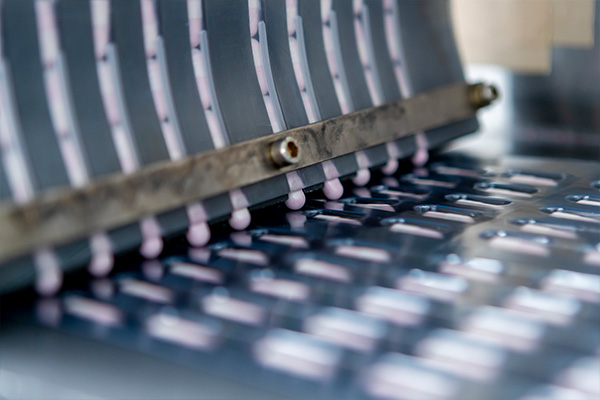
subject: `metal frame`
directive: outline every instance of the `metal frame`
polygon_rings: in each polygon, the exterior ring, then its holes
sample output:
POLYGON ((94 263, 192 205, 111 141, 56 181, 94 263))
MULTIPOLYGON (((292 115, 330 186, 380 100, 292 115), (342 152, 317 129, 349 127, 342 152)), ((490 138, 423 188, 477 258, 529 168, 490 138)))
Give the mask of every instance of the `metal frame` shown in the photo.
POLYGON ((85 187, 77 189, 65 188, 47 191, 28 204, 18 205, 10 202, 0 205, 0 263, 40 247, 59 245, 87 236, 93 232, 108 230, 138 220, 147 215, 161 213, 194 201, 205 199, 279 175, 356 151, 362 150, 425 130, 464 120, 474 116, 476 109, 490 103, 497 94, 493 89, 493 98, 486 99, 490 87, 482 84, 470 85, 463 83, 440 88, 406 99, 371 108, 301 127, 254 139, 217 150, 200 153, 179 161, 155 163, 129 175, 117 174, 96 181, 85 187), (273 142, 292 140, 298 148, 301 155, 294 163, 279 163, 271 158, 273 142))

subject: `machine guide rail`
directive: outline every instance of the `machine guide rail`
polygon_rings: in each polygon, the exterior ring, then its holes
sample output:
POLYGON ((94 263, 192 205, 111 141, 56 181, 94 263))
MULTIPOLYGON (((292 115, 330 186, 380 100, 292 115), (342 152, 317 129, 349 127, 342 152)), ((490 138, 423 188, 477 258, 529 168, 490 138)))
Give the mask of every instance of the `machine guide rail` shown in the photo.
POLYGON ((157 162, 128 175, 116 174, 95 181, 81 188, 65 188, 49 190, 28 203, 20 205, 9 202, 0 205, 0 263, 45 246, 60 245, 89 235, 95 232, 106 230, 136 221, 145 216, 173 209, 194 201, 207 199, 223 193, 347 154, 362 150, 425 130, 464 120, 473 116, 478 108, 488 105, 497 95, 495 88, 482 84, 469 85, 465 83, 450 85, 416 95, 408 99, 396 101, 266 136, 238 143, 225 148, 207 151, 172 162, 157 162))

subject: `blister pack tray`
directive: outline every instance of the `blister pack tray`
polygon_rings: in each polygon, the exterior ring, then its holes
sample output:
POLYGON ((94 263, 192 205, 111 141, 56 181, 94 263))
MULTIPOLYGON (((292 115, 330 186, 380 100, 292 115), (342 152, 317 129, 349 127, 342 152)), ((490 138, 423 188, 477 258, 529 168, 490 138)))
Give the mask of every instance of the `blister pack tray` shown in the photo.
POLYGON ((345 197, 330 202, 315 191, 302 211, 289 211, 280 205, 270 207, 257 215, 253 226, 243 232, 221 231, 221 237, 206 247, 189 247, 184 240, 173 240, 158 260, 142 260, 134 256, 119 262, 110 277, 71 282, 56 298, 40 298, 30 315, 34 320, 49 327, 159 357, 201 371, 240 381, 292 398, 363 399, 538 399, 593 398, 599 395, 600 351, 600 166, 596 163, 513 157, 498 162, 481 160, 452 152, 435 158, 425 167, 387 177, 377 175, 368 187, 347 186, 345 197))

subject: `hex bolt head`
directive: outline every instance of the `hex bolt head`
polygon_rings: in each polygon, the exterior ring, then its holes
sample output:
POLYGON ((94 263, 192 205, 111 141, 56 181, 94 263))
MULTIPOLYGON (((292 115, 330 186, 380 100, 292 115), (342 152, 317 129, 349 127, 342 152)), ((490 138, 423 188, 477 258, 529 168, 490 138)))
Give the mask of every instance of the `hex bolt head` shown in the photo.
POLYGON ((274 142, 270 146, 269 151, 270 157, 276 166, 282 167, 298 163, 301 158, 301 149, 297 140, 289 136, 287 136, 274 142))
POLYGON ((470 97, 471 103, 475 109, 478 109, 489 105, 497 99, 499 95, 497 88, 493 85, 483 83, 480 83, 470 86, 470 97))

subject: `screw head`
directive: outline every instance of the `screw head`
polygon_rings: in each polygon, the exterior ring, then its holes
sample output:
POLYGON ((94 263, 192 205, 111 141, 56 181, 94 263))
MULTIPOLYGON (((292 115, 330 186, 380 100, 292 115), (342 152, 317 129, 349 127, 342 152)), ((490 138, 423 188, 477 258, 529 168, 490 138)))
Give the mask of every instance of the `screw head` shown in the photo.
POLYGON ((270 157, 277 166, 282 167, 298 163, 301 158, 301 149, 297 140, 289 136, 287 136, 274 142, 270 146, 270 157))
POLYGON ((499 95, 497 88, 493 85, 482 83, 481 83, 471 86, 470 91, 471 103, 476 109, 484 107, 489 105, 497 99, 499 95))

